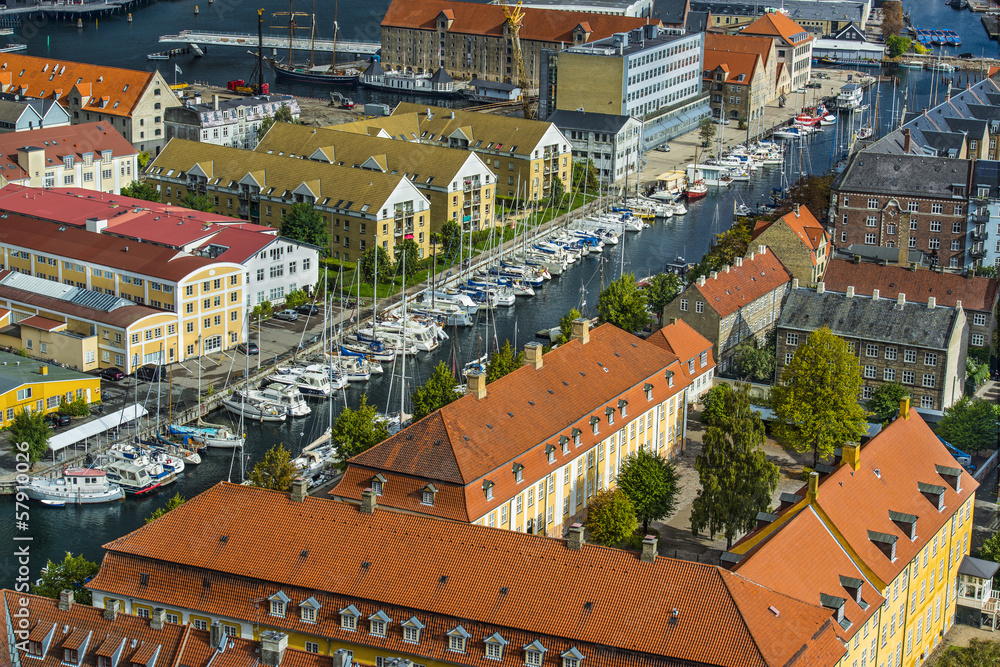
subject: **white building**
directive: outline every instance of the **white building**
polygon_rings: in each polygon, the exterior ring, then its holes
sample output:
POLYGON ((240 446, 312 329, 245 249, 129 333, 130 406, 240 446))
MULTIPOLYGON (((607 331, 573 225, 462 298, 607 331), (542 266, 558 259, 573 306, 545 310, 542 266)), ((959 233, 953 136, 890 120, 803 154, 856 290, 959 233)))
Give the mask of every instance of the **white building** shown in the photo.
POLYGON ((594 113, 558 110, 547 118, 570 140, 574 161, 585 162, 592 159, 602 184, 613 185, 624 181, 636 174, 639 166, 642 131, 642 122, 634 117, 594 113))
POLYGON ((211 103, 200 103, 200 96, 192 98, 182 106, 167 109, 165 119, 167 139, 175 137, 230 147, 253 149, 258 142, 258 130, 265 117, 272 116, 283 106, 288 106, 295 121, 299 118, 300 108, 296 98, 289 95, 271 95, 226 99, 213 94, 211 103))

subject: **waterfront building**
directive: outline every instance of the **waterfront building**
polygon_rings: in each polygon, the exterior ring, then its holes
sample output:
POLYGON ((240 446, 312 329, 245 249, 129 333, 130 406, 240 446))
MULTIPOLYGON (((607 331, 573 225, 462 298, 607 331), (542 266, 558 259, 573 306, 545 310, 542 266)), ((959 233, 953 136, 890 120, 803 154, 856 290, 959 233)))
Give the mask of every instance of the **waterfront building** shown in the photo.
POLYGON ((219 95, 212 95, 212 103, 201 103, 199 98, 185 99, 184 105, 168 108, 164 116, 167 141, 174 137, 237 148, 254 149, 258 140, 258 130, 266 117, 272 117, 284 106, 288 107, 294 120, 298 120, 300 113, 298 101, 293 95, 274 95, 221 99, 219 95))
POLYGON ((882 297, 876 288, 869 297, 856 293, 852 285, 843 293, 826 291, 823 281, 815 289, 799 288, 796 281, 786 300, 785 307, 777 324, 776 371, 779 382, 785 367, 792 361, 796 350, 813 331, 825 327, 846 341, 849 351, 858 357, 864 382, 859 400, 869 400, 877 388, 887 383, 899 383, 910 390, 915 406, 939 413, 963 397, 966 374, 967 342, 967 323, 961 299, 952 307, 937 304, 935 296, 928 296, 925 302, 908 301, 905 293, 899 292, 895 299, 882 297))
POLYGON ((422 257, 428 255, 430 235, 429 201, 410 180, 402 175, 353 168, 330 163, 269 154, 178 139, 173 139, 147 169, 147 181, 156 187, 164 202, 179 203, 188 192, 210 196, 217 211, 246 217, 252 222, 280 229, 281 221, 295 203, 311 203, 329 226, 330 245, 333 258, 356 261, 372 244, 379 243, 393 256, 396 243, 410 238, 417 242, 422 257))
POLYGON ((226 636, 267 640, 273 631, 286 635, 288 650, 305 649, 324 659, 350 650, 352 664, 365 667, 473 665, 572 667, 590 663, 618 667, 781 665, 785 667, 834 667, 846 650, 836 636, 834 615, 817 604, 781 595, 716 566, 657 557, 657 539, 649 536, 639 553, 584 543, 582 526, 572 528, 568 540, 524 534, 384 509, 371 491, 360 506, 307 496, 303 479, 289 493, 221 482, 148 525, 108 544, 98 575, 88 584, 95 606, 152 618, 157 611, 199 630, 217 625, 226 636), (262 555, 261 545, 278 545, 262 555))
POLYGON ((736 259, 734 264, 700 277, 664 308, 663 317, 666 321, 672 318, 682 319, 715 346, 714 355, 720 372, 729 371, 735 348, 744 340, 753 339, 762 342, 775 325, 782 312, 784 300, 790 288, 791 275, 777 256, 765 246, 760 246, 746 257, 736 259))
POLYGON ((829 37, 840 33, 850 25, 859 26, 863 30, 870 15, 870 2, 850 0, 784 0, 778 9, 765 3, 737 2, 725 0, 683 0, 664 0, 656 3, 658 8, 662 5, 673 6, 689 5, 689 12, 704 12, 710 15, 708 27, 717 30, 734 31, 753 22, 760 17, 772 13, 782 13, 817 37, 829 37))
POLYGON ((26 292, 8 298, 31 303, 30 294, 54 300, 37 303, 38 307, 51 308, 50 313, 31 313, 66 322, 76 312, 70 305, 87 305, 106 313, 115 313, 120 308, 134 304, 150 306, 152 311, 163 315, 137 331, 130 310, 122 320, 115 314, 102 316, 92 313, 81 314, 81 321, 93 318, 90 334, 99 333, 100 367, 117 366, 128 372, 149 363, 171 363, 232 347, 246 340, 246 312, 242 264, 223 262, 166 247, 102 234, 101 220, 88 220, 84 228, 8 214, 0 227, 0 262, 2 268, 18 274, 5 276, 0 284, 26 292), (127 346, 121 327, 132 326, 127 346), (105 297, 91 301, 86 297, 95 292, 105 297), (113 327, 100 327, 102 319, 113 327))
MULTIPOLYGON (((0 351, 0 423, 5 427, 12 423, 17 413, 23 410, 48 414, 57 410, 62 401, 69 403, 78 400, 85 400, 88 404, 101 401, 100 378, 52 363, 35 361, 16 354, 0 351)), ((56 325, 60 323, 42 322, 43 318, 33 317, 34 322, 21 323, 23 327, 52 332, 50 343, 54 348, 61 345, 56 325)), ((10 310, 0 310, 0 342, 9 337, 8 331, 17 325, 8 324, 10 310)), ((71 363, 65 357, 63 363, 71 363)))
POLYGON ((19 132, 43 128, 60 127, 70 125, 70 118, 68 112, 57 102, 53 100, 43 100, 31 98, 23 98, 18 95, 4 94, 0 93, 0 133, 19 132))
POLYGON ((17 94, 23 97, 55 100, 65 107, 74 125, 100 121, 106 122, 141 152, 157 153, 165 143, 164 118, 166 109, 181 104, 167 82, 157 70, 151 72, 134 70, 11 53, 4 53, 0 59, 0 92, 17 94))
POLYGON ((641 150, 642 122, 632 116, 561 110, 557 110, 546 119, 557 126, 571 143, 573 160, 583 162, 592 161, 602 185, 621 185, 631 177, 635 182, 641 150))
POLYGON ((752 233, 751 247, 763 245, 771 249, 780 260, 793 278, 797 278, 803 286, 814 284, 822 280, 830 259, 832 247, 828 233, 816 219, 808 208, 796 204, 794 210, 773 221, 757 220, 752 233))
POLYGON ((970 267, 994 266, 1000 271, 1000 162, 993 160, 979 160, 974 163, 967 228, 969 232, 967 246, 969 250, 968 261, 970 267))
POLYGON ((0 187, 12 184, 36 187, 78 187, 89 190, 117 193, 121 188, 131 183, 138 175, 138 151, 114 128, 96 122, 80 125, 60 126, 0 134, 0 187))
MULTIPOLYGON (((386 70, 412 71, 418 74, 434 73, 440 66, 455 78, 483 78, 501 81, 518 79, 518 71, 513 62, 512 38, 502 6, 449 0, 427 0, 417 3, 406 0, 392 0, 381 24, 381 61, 386 70)), ((639 28, 648 22, 648 18, 532 7, 525 7, 519 37, 529 88, 538 86, 542 49, 558 49, 608 37, 615 33, 639 28)))
POLYGON ((808 485, 796 494, 783 494, 776 513, 758 516, 758 528, 735 545, 725 557, 737 573, 793 598, 822 604, 838 622, 836 630, 846 649, 841 665, 862 664, 919 667, 941 641, 955 620, 958 579, 959 572, 967 572, 965 560, 970 550, 974 493, 979 484, 963 471, 907 399, 902 400, 899 415, 867 444, 845 443, 832 465, 822 464, 810 475, 808 485))
POLYGON ((575 111, 636 117, 643 122, 643 148, 649 149, 693 129, 709 112, 707 93, 703 93, 701 84, 704 34, 700 33, 685 33, 680 29, 662 29, 657 25, 651 24, 557 51, 549 49, 544 52, 538 117, 547 118, 554 110, 575 111))
POLYGON ((938 305, 950 307, 962 306, 968 325, 968 346, 977 348, 990 347, 996 327, 996 309, 998 302, 998 283, 996 279, 969 274, 965 275, 898 266, 885 266, 874 263, 858 263, 842 260, 833 260, 823 278, 826 290, 845 293, 851 287, 856 295, 871 296, 876 290, 881 298, 896 299, 900 293, 904 294, 907 301, 925 303, 929 297, 934 297, 938 305))
POLYGON ((245 268, 244 291, 248 307, 268 301, 275 305, 282 304, 288 292, 298 289, 309 291, 319 280, 319 249, 306 243, 280 236, 275 228, 249 223, 244 220, 163 203, 76 189, 36 189, 8 186, 0 190, 0 211, 83 228, 90 224, 102 234, 166 247, 224 262, 241 264, 245 268))
POLYGON ((912 250, 922 250, 931 257, 933 266, 958 270, 969 265, 969 243, 972 237, 967 230, 972 161, 968 160, 905 154, 884 154, 861 151, 851 156, 845 169, 837 177, 832 186, 829 225, 837 245, 860 244, 912 250))
POLYGON ((682 370, 690 382, 687 394, 688 403, 698 402, 703 395, 714 386, 715 362, 712 353, 713 344, 687 324, 684 320, 672 318, 670 323, 654 332, 645 340, 671 353, 678 357, 682 370))
MULTIPOLYGON (((568 3, 561 0, 525 0, 521 6, 543 9, 575 12, 591 14, 605 14, 632 17, 650 17, 654 6, 652 0, 572 0, 568 3)), ((500 4, 498 0, 491 0, 491 4, 500 4)))
POLYGON ((575 320, 571 342, 543 355, 540 343, 526 345, 524 366, 486 386, 485 375, 469 375, 467 395, 435 412, 348 461, 346 474, 329 495, 348 502, 360 502, 366 489, 374 487, 379 503, 400 511, 522 532, 559 536, 584 513, 593 494, 613 486, 624 459, 642 447, 671 459, 683 450, 686 436, 686 392, 690 385, 677 356, 606 323, 590 332, 587 319, 575 320))
MULTIPOLYGON (((770 37, 775 43, 778 61, 788 73, 792 91, 798 90, 811 80, 812 53, 814 37, 803 26, 780 11, 776 11, 765 14, 742 29, 741 35, 770 37)), ((812 6, 827 5, 826 1, 803 3, 812 6)))
POLYGON ((752 123, 763 117, 765 106, 779 95, 788 92, 790 85, 787 72, 783 66, 779 67, 774 40, 767 37, 706 33, 703 72, 705 89, 711 91, 711 102, 713 117, 752 123))
POLYGON ((497 177, 486 163, 474 152, 432 144, 339 131, 334 127, 320 128, 276 122, 256 148, 257 152, 299 158, 382 173, 400 174, 420 190, 430 203, 429 223, 431 233, 438 233, 448 220, 461 224, 466 231, 478 231, 492 227, 500 222, 495 200, 497 177))

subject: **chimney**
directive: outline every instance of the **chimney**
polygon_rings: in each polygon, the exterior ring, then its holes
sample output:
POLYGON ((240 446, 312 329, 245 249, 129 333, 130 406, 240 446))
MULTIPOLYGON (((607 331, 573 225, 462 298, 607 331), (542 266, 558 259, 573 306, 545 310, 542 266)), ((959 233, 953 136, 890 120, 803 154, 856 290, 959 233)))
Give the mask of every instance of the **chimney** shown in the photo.
POLYGON ((819 478, 820 476, 818 472, 814 471, 809 474, 808 482, 807 499, 807 503, 812 503, 817 499, 818 495, 819 478))
POLYGON ((736 267, 741 267, 742 265, 743 260, 740 256, 735 258, 735 263, 736 267))
POLYGON ((706 282, 706 278, 703 274, 702 276, 699 276, 697 284, 700 286, 704 286, 706 282))
POLYGON ((857 442, 851 442, 843 444, 842 448, 842 459, 844 463, 850 466, 855 471, 859 470, 860 462, 860 444, 857 442))
POLYGON ((296 477, 292 483, 290 495, 290 499, 294 502, 303 502, 307 496, 308 482, 304 477, 296 477))
POLYGON ((759 245, 758 246, 758 253, 762 255, 766 254, 767 249, 766 245, 761 244, 759 245))
POLYGON ((481 400, 485 398, 487 394, 486 383, 486 375, 482 372, 471 372, 467 374, 467 383, 466 394, 471 394, 475 395, 477 399, 481 400))
POLYGON ((543 347, 540 343, 534 342, 530 342, 525 345, 524 352, 525 356, 524 365, 530 365, 536 370, 541 369, 543 364, 543 347))
POLYGON ((710 271, 710 276, 713 280, 718 278, 718 272, 714 271, 710 271))
POLYGON ((799 288, 799 282, 798 278, 793 278, 792 281, 792 289, 794 290, 799 288))
POLYGON ((880 290, 878 289, 873 289, 872 296, 872 300, 875 301, 879 300, 880 296, 880 290))
POLYGON ((903 128, 903 147, 904 153, 909 154, 911 147, 911 134, 909 128, 903 128))
POLYGON ((899 310, 903 309, 905 302, 905 293, 899 292, 897 298, 895 309, 899 310))
POLYGON ((164 608, 155 606, 150 617, 150 628, 156 630, 162 630, 166 621, 166 612, 164 608))
POLYGON ((62 611, 69 611, 74 601, 74 594, 72 590, 61 590, 59 597, 58 609, 62 611))
POLYGON ((360 510, 364 513, 373 514, 377 506, 377 497, 374 491, 370 488, 363 491, 361 501, 360 510))
POLYGON ((825 282, 821 281, 817 283, 817 287, 816 290, 817 294, 823 294, 825 291, 825 282))
POLYGON ((934 309, 936 306, 936 298, 932 296, 928 298, 927 307, 930 311, 930 309, 934 309))
POLYGON ((104 620, 114 621, 121 608, 121 601, 113 599, 105 601, 105 608, 103 614, 104 620))
POLYGON ((582 524, 578 523, 573 523, 568 532, 567 543, 567 547, 572 550, 581 550, 584 543, 584 528, 582 524))
POLYGON ((45 365, 41 365, 39 368, 39 373, 44 376, 48 375, 48 367, 45 365))
POLYGON ((218 648, 224 639, 225 634, 221 622, 217 621, 211 624, 210 629, 210 645, 214 648, 218 648))
POLYGON ((900 398, 899 405, 899 417, 903 418, 904 420, 909 418, 910 408, 910 395, 906 395, 900 398))
POLYGON ((846 297, 849 298, 853 298, 855 295, 855 288, 852 286, 848 286, 846 292, 846 297))
POLYGON ((963 304, 962 300, 956 300, 955 307, 956 311, 962 311, 963 309, 963 304))
POLYGON ((652 535, 646 535, 642 542, 642 550, 640 558, 641 562, 651 563, 655 562, 656 557, 658 554, 658 541, 656 537, 652 535))
POLYGON ((751 261, 753 261, 755 257, 756 253, 755 251, 751 251, 749 257, 747 258, 751 261))
POLYGON ((266 631, 261 634, 260 663, 266 667, 277 667, 281 664, 288 642, 288 637, 285 633, 274 631, 266 631))
POLYGON ((572 321, 571 337, 570 335, 571 340, 577 340, 586 345, 589 341, 589 329, 590 323, 588 319, 584 318, 578 318, 572 321))
POLYGON ((212 96, 212 100, 213 110, 218 111, 219 109, 219 95, 217 94, 213 94, 212 96))
POLYGON ((800 204, 795 202, 794 207, 794 214, 796 218, 800 217, 800 204))

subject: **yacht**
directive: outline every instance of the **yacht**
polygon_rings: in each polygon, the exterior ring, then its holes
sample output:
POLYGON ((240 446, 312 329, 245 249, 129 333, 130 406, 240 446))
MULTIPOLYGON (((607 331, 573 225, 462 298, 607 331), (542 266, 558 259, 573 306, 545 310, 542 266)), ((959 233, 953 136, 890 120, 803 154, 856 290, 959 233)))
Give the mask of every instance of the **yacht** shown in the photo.
POLYGON ((268 381, 296 387, 303 396, 314 397, 327 397, 331 395, 332 389, 328 373, 319 372, 315 370, 285 369, 278 367, 278 372, 267 377, 268 381))
POLYGON ((480 305, 468 295, 457 290, 446 290, 438 289, 436 290, 428 290, 417 296, 416 303, 425 306, 431 303, 435 307, 445 304, 451 304, 456 305, 464 309, 470 316, 477 314, 480 305))
POLYGON ((261 396, 261 392, 254 390, 238 390, 222 401, 223 406, 231 413, 253 421, 264 422, 282 422, 286 420, 288 414, 287 410, 275 405, 261 396))
POLYGON ((152 479, 144 466, 133 462, 116 461, 108 464, 106 469, 107 479, 119 485, 124 492, 129 495, 144 495, 154 491, 161 486, 161 482, 152 479))
POLYGON ((211 448, 231 449, 236 448, 242 448, 245 442, 245 435, 234 434, 228 427, 205 424, 186 426, 170 424, 167 428, 172 435, 185 436, 198 443, 211 448))
POLYGON ((18 491, 25 493, 29 498, 53 505, 62 504, 94 504, 120 500, 125 496, 122 487, 110 482, 105 471, 93 468, 69 468, 63 471, 63 477, 54 479, 40 478, 31 478, 27 484, 17 487, 18 491))

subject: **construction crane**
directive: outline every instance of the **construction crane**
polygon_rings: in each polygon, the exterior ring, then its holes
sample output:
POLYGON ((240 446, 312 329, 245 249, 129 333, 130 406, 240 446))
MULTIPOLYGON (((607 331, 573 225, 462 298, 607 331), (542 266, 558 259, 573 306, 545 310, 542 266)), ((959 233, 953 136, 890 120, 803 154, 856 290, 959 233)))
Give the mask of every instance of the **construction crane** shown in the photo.
POLYGON ((504 12, 510 33, 512 45, 514 65, 516 69, 517 79, 516 83, 521 90, 521 95, 523 114, 526 119, 533 118, 529 94, 529 84, 519 37, 519 33, 524 17, 521 0, 512 9, 505 0, 501 0, 502 7, 504 12))

